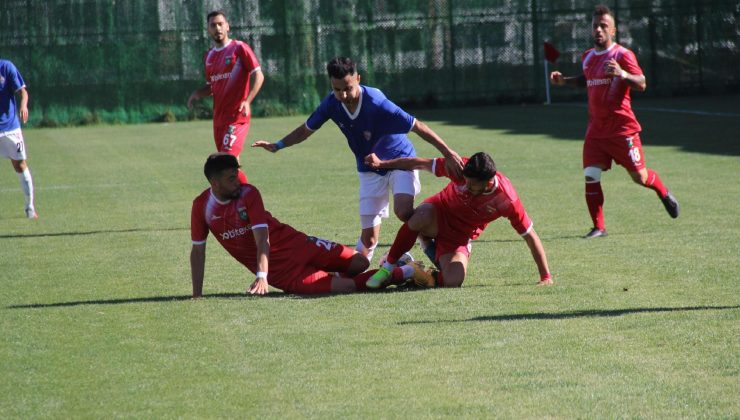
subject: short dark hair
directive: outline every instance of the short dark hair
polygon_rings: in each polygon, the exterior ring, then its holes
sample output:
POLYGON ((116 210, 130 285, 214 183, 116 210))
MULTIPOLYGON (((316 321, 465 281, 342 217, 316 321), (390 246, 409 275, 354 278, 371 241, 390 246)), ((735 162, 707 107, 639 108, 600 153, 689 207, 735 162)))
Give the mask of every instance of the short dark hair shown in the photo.
POLYGON ((491 157, 486 152, 478 152, 471 156, 464 166, 463 171, 463 176, 483 181, 488 181, 494 177, 497 171, 495 163, 491 157))
POLYGON ((204 166, 204 171, 205 177, 209 180, 223 171, 229 169, 239 169, 240 165, 236 157, 227 153, 219 152, 208 156, 204 166))
POLYGON ((327 64, 326 68, 328 75, 332 78, 338 79, 342 79, 348 75, 353 75, 357 73, 355 64, 350 58, 346 57, 333 57, 327 64))
POLYGON ((614 15, 613 13, 608 6, 603 4, 599 4, 594 7, 593 17, 600 17, 604 15, 610 15, 614 20, 614 15))
POLYGON ((209 23, 211 18, 219 15, 224 17, 224 19, 228 21, 228 20, 224 11, 220 10, 215 10, 208 13, 206 20, 207 23, 209 23))

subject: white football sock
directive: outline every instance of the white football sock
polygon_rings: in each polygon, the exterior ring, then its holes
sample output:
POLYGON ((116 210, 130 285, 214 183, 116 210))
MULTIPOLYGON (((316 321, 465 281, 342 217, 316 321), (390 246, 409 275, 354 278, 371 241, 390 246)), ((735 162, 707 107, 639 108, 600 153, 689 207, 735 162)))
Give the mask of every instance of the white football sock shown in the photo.
POLYGON ((32 177, 29 168, 27 168, 22 172, 18 174, 21 188, 25 196, 25 203, 27 208, 34 208, 34 190, 32 177))
POLYGON ((358 238, 358 240, 356 244, 355 250, 362 254, 366 255, 368 261, 372 261, 375 249, 376 249, 377 245, 370 248, 367 248, 363 243, 361 238, 358 238))

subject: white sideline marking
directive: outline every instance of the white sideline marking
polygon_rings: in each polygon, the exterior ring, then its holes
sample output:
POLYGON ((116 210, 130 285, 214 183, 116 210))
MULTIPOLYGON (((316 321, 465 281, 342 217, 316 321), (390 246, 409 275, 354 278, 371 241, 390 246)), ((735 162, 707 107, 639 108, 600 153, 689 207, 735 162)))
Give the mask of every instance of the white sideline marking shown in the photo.
MULTIPOLYGON (((82 188, 89 189, 101 189, 136 186, 156 185, 163 184, 160 182, 147 182, 143 183, 138 183, 134 184, 128 183, 123 183, 97 184, 91 185, 87 184, 73 185, 54 185, 34 187, 35 192, 36 191, 65 190, 82 189, 82 188)), ((19 192, 20 190, 20 186, 15 187, 0 188, 0 193, 19 192)))

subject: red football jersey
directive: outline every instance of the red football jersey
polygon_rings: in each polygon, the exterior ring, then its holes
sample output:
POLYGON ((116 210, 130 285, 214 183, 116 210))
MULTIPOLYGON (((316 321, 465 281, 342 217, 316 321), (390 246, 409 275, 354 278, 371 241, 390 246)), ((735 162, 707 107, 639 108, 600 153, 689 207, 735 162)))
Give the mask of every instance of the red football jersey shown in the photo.
POLYGON ((259 62, 251 48, 243 41, 232 40, 222 48, 213 48, 205 54, 205 67, 206 81, 211 87, 213 99, 214 126, 218 126, 238 123, 249 122, 251 116, 245 116, 238 111, 240 104, 245 100, 249 93, 250 77, 252 73, 260 68, 259 62))
MULTIPOLYGON (((433 163, 433 172, 438 177, 448 177, 452 181, 443 190, 426 200, 433 203, 446 212, 450 228, 465 234, 472 240, 476 239, 490 222, 501 217, 506 217, 510 222, 513 228, 521 235, 528 233, 534 224, 527 214, 512 184, 505 175, 498 171, 494 178, 494 187, 491 192, 473 196, 467 189, 464 178, 460 179, 454 178, 447 172, 444 158, 436 158, 433 163)), ((464 162, 468 162, 468 158, 463 158, 464 162)))
POLYGON ((193 244, 205 244, 209 230, 227 251, 237 260, 255 274, 257 270, 257 250, 252 229, 262 227, 268 227, 270 248, 269 263, 270 272, 279 272, 286 268, 294 266, 301 256, 295 251, 305 246, 307 239, 306 235, 279 221, 265 210, 260 192, 252 184, 243 184, 239 197, 222 203, 214 196, 209 188, 202 192, 193 202, 191 216, 191 237, 193 244))
POLYGON ((631 107, 630 86, 619 77, 606 76, 604 65, 609 59, 615 59, 622 69, 633 75, 642 75, 644 71, 639 67, 636 57, 632 51, 615 43, 608 50, 600 51, 591 48, 583 54, 583 73, 586 79, 589 104, 589 123, 586 135, 587 138, 612 138, 617 136, 634 134, 641 131, 641 127, 636 119, 631 107))

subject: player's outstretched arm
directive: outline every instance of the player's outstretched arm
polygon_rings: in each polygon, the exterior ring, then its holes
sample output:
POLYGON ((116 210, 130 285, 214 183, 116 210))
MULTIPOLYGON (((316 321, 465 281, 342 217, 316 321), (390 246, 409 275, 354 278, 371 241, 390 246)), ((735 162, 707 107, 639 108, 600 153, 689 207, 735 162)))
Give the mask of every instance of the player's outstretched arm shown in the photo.
POLYGON ((187 103, 188 109, 192 109, 193 105, 193 101, 199 100, 204 97, 212 95, 211 86, 206 84, 205 86, 196 90, 192 92, 189 98, 187 103))
POLYGON ((462 178, 463 161, 459 154, 453 150, 430 128, 424 123, 416 119, 412 131, 416 133, 426 141, 438 149, 445 158, 445 163, 448 173, 453 174, 455 177, 462 178))
POLYGON ((567 77, 563 75, 558 71, 554 71, 550 73, 550 80, 551 84, 558 86, 564 86, 566 85, 576 87, 586 87, 586 77, 582 74, 578 76, 571 77, 567 77))
POLYGON ((384 161, 379 159, 376 154, 373 153, 366 156, 364 159, 365 164, 374 169, 394 169, 409 170, 422 169, 432 172, 433 159, 416 157, 412 157, 398 158, 384 161))
POLYGON ((529 247, 538 269, 540 277, 539 285, 547 285, 554 284, 549 269, 547 259, 544 248, 539 237, 533 227, 523 238, 529 247))
POLYGON ((192 247, 190 257, 191 268, 192 288, 193 289, 192 296, 194 298, 198 298, 202 296, 202 289, 204 277, 204 271, 206 254, 205 250, 207 246, 204 244, 194 244, 192 247))
POLYGON ((255 280, 247 290, 247 294, 265 295, 268 291, 268 267, 270 249, 268 227, 259 227, 252 230, 257 250, 257 255, 258 269, 255 280))
POLYGON ((308 129, 305 124, 302 124, 281 140, 274 143, 262 140, 255 141, 250 147, 260 147, 273 153, 277 152, 279 150, 302 142, 312 135, 314 132, 308 129))

